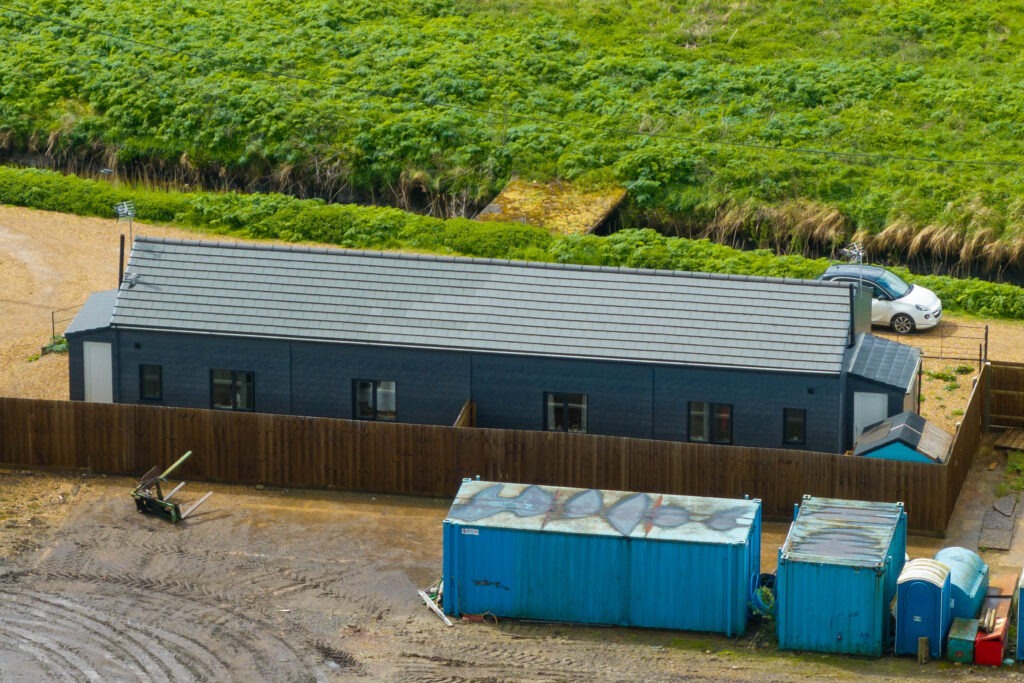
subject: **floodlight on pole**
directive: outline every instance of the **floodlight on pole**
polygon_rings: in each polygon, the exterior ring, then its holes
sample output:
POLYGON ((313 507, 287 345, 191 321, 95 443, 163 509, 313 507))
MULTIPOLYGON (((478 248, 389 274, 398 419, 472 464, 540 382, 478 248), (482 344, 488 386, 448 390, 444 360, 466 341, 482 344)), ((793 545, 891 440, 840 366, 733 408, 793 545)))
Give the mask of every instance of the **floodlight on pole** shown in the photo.
POLYGON ((117 221, 119 224, 122 220, 127 219, 129 223, 130 238, 129 240, 133 245, 133 232, 132 223, 133 219, 136 215, 136 209, 133 201, 122 201, 115 205, 114 209, 117 216, 117 221))

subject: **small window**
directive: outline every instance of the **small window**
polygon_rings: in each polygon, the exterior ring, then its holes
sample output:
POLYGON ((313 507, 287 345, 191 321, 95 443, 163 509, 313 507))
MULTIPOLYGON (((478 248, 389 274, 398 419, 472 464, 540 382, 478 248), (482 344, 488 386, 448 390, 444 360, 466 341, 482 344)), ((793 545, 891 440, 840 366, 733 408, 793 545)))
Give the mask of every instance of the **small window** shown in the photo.
POLYGON ((806 437, 806 410, 802 409, 784 408, 783 443, 789 445, 801 445, 805 443, 806 437))
POLYGON ((254 373, 250 371, 242 371, 215 369, 211 371, 211 405, 213 409, 244 411, 254 411, 254 373))
POLYGON ((546 392, 545 397, 545 429, 549 431, 557 431, 587 433, 587 398, 585 394, 546 392))
POLYGON ((397 407, 396 382, 388 380, 355 380, 353 384, 354 392, 354 418, 362 420, 397 421, 397 407))
POLYGON ((689 441, 723 444, 732 444, 732 405, 726 404, 703 402, 690 402, 688 415, 689 441))
POLYGON ((140 399, 145 400, 158 401, 162 400, 162 365, 142 364, 139 366, 140 386, 140 399))

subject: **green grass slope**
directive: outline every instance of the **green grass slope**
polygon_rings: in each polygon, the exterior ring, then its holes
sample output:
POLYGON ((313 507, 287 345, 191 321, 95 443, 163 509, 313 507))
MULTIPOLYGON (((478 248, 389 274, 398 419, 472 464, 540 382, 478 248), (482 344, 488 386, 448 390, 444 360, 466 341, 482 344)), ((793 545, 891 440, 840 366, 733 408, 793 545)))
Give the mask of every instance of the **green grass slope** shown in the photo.
POLYGON ((810 244, 830 246, 855 236, 879 253, 998 268, 1024 260, 1024 209, 1019 190, 1024 179, 1024 4, 991 0, 957 3, 928 0, 749 1, 585 0, 293 0, 151 3, 122 0, 14 0, 0 6, 0 156, 43 155, 61 170, 85 172, 109 165, 126 177, 266 188, 300 196, 355 196, 429 208, 438 215, 455 215, 489 198, 513 174, 536 179, 564 178, 586 186, 621 185, 631 192, 627 226, 648 226, 796 251, 810 244))

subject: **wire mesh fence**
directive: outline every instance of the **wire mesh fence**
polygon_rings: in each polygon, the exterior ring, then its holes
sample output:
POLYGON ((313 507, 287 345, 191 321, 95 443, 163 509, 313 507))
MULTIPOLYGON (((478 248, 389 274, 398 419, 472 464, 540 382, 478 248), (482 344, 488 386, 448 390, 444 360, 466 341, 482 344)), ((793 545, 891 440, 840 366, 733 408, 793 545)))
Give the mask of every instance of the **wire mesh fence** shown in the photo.
POLYGON ((905 334, 877 331, 876 334, 919 348, 926 358, 954 361, 970 362, 980 368, 988 358, 988 326, 966 324, 958 322, 943 321, 940 325, 930 330, 905 334))
POLYGON ((58 336, 57 330, 61 329, 61 335, 66 327, 65 323, 69 323, 77 314, 83 304, 79 304, 74 306, 58 309, 51 311, 51 340, 58 336))

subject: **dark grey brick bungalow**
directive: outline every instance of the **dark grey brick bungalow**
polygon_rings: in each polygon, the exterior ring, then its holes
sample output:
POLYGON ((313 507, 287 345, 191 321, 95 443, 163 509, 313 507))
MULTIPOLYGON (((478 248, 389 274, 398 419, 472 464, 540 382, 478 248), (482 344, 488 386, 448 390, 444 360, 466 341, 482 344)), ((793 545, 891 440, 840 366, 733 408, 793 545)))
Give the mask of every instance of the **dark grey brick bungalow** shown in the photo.
POLYGON ((71 399, 445 425, 452 425, 466 401, 475 402, 478 427, 570 431, 655 439, 845 452, 863 427, 916 406, 920 356, 916 349, 870 335, 869 299, 845 283, 475 259, 256 244, 137 238, 120 289, 92 295, 68 329, 71 399))

